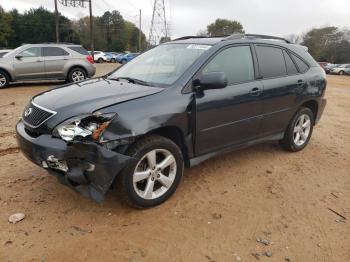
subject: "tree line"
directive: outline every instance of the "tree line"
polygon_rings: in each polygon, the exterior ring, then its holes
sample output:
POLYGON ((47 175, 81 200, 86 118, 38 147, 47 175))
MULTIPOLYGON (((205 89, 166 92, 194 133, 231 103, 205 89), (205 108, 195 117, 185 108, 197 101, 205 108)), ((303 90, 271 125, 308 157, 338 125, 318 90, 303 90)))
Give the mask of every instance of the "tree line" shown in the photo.
MULTIPOLYGON (((28 10, 23 13, 19 13, 16 9, 6 12, 0 5, 0 47, 7 48, 15 48, 25 43, 31 43, 56 42, 55 25, 55 14, 42 7, 28 10)), ((133 23, 126 21, 118 11, 115 10, 111 12, 107 11, 101 16, 94 16, 94 38, 95 50, 110 51, 115 51, 115 52, 128 50, 134 52, 138 51, 138 47, 139 29, 133 23)), ((66 42, 80 44, 89 49, 90 45, 89 30, 89 18, 85 17, 75 20, 71 20, 60 14, 59 17, 59 26, 60 42, 66 42)), ((141 31, 142 46, 142 50, 146 49, 147 43, 145 34, 141 31)))

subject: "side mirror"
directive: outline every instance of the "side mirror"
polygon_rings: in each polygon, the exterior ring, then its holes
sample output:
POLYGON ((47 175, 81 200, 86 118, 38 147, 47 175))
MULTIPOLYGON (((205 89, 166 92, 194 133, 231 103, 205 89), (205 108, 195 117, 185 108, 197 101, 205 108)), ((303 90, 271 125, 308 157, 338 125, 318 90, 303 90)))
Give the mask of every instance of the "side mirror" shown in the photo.
POLYGON ((22 56, 20 55, 16 55, 15 58, 19 60, 21 60, 22 56))
POLYGON ((228 85, 228 81, 225 73, 223 72, 213 72, 209 73, 206 73, 200 76, 199 79, 195 80, 193 84, 196 89, 196 90, 201 91, 209 89, 220 89, 224 88, 228 85))

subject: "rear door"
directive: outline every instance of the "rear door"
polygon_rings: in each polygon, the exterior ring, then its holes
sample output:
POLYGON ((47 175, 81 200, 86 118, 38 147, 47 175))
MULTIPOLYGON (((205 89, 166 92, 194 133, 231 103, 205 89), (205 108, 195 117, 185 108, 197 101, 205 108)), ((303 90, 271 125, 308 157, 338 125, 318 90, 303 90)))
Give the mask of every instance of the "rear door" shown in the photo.
POLYGON ((55 79, 64 77, 64 67, 66 62, 69 58, 70 54, 63 49, 59 47, 43 47, 43 53, 45 65, 46 77, 55 79))
POLYGON ((15 70, 16 78, 19 80, 27 80, 44 79, 45 75, 44 60, 42 56, 42 47, 32 47, 24 50, 17 54, 13 61, 13 65, 15 70))
POLYGON ((228 87, 221 89, 206 90, 201 93, 196 93, 196 138, 195 145, 196 155, 200 155, 229 146, 241 144, 259 136, 262 113, 262 85, 260 81, 255 80, 255 73, 252 53, 250 45, 239 45, 226 48, 216 55, 203 69, 199 74, 203 74, 213 72, 224 72, 228 79, 228 87))
POLYGON ((297 99, 297 95, 304 89, 306 84, 304 76, 298 70, 294 62, 287 51, 277 46, 269 45, 255 45, 259 66, 260 75, 264 88, 263 100, 264 116, 261 131, 263 136, 285 131, 289 122, 293 115, 297 99))

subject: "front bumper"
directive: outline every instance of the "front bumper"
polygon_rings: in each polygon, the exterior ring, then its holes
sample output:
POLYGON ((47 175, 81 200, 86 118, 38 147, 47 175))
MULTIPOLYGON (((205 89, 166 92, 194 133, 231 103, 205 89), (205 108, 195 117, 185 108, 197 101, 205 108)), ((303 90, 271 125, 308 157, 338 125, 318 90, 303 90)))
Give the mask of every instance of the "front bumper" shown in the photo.
POLYGON ((106 193, 112 184, 118 173, 127 165, 136 160, 128 156, 117 153, 97 144, 90 142, 79 142, 67 143, 59 138, 54 138, 50 135, 42 135, 35 137, 28 134, 22 121, 19 121, 16 127, 18 145, 23 153, 29 160, 38 165, 47 169, 50 174, 55 175, 62 184, 66 185, 85 196, 99 202, 103 201, 106 193), (53 158, 67 165, 68 169, 64 171, 53 168, 50 162, 53 158))

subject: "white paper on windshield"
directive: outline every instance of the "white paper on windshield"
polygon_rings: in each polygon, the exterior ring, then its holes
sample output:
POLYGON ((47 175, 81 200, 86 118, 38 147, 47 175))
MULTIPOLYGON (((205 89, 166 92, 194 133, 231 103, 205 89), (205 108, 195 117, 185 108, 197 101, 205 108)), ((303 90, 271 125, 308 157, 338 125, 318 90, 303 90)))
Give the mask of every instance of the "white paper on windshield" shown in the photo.
POLYGON ((211 48, 211 46, 209 45, 203 45, 195 44, 191 44, 187 46, 187 49, 192 49, 207 50, 211 48))

